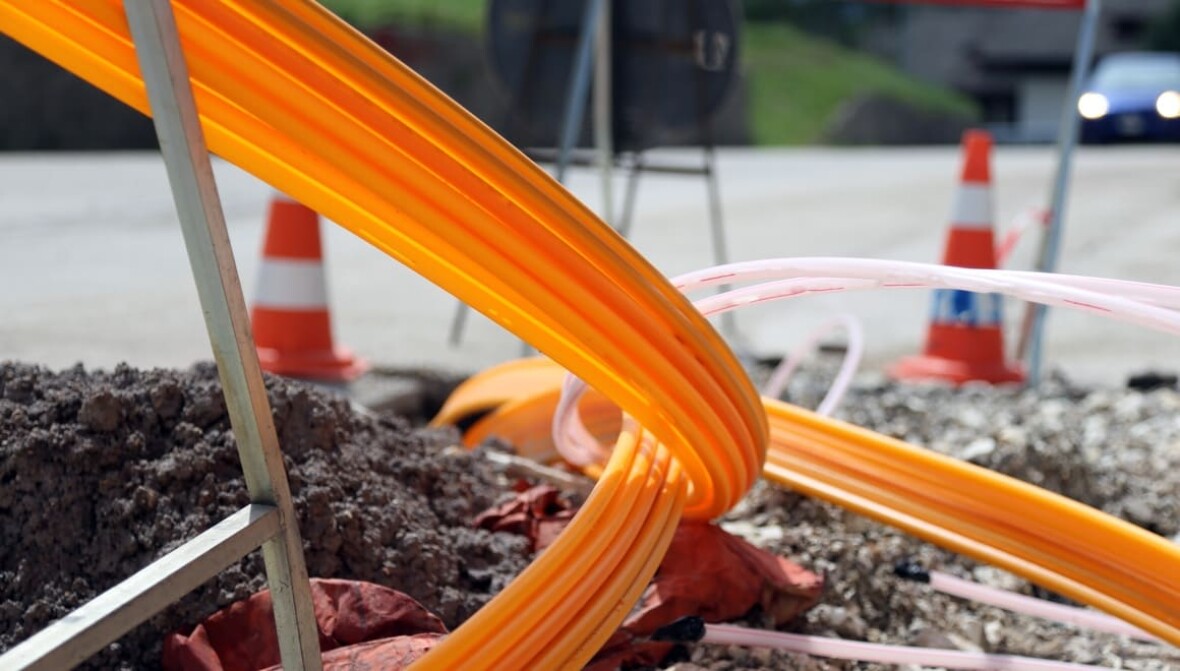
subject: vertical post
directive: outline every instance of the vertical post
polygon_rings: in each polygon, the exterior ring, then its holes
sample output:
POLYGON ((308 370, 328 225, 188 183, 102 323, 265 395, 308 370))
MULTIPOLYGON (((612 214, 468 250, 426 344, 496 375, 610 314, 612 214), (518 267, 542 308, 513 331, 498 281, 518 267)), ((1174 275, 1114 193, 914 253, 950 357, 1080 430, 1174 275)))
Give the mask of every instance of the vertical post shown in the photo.
POLYGON ((597 19, 594 77, 594 133, 600 177, 602 197, 601 217, 608 225, 614 227, 613 192, 612 173, 614 154, 613 143, 611 74, 612 60, 611 0, 603 0, 597 19))
MULTIPOLYGON (((1054 272, 1059 258, 1064 225, 1073 155, 1078 141, 1079 127, 1079 115, 1076 109, 1094 53, 1095 36, 1101 11, 1101 0, 1088 0, 1084 9, 1072 66, 1071 80, 1064 106, 1058 140, 1058 162, 1051 196, 1049 229, 1041 241, 1036 269, 1043 272, 1054 272)), ((1026 361, 1028 385, 1038 385, 1041 376, 1044 330, 1047 309, 1046 305, 1029 303, 1026 308, 1018 345, 1017 358, 1026 361)))
POLYGON ((576 49, 566 101, 559 143, 555 177, 559 182, 563 182, 574 145, 581 130, 586 100, 589 91, 593 47, 602 5, 605 0, 587 0, 581 26, 581 31, 576 49))
MULTIPOLYGON (((587 97, 589 92, 591 71, 594 67, 593 59, 599 26, 606 0, 588 0, 583 16, 579 38, 576 48, 560 134, 555 176, 558 182, 564 182, 573 149, 582 127, 587 97)), ((533 353, 532 346, 522 340, 521 356, 529 356, 533 353)), ((599 134, 598 107, 596 103, 595 108, 595 137, 599 134)), ((599 85, 601 74, 595 76, 595 84, 599 85)), ((599 48, 599 59, 606 50, 599 48)))
MULTIPOLYGON (((710 225, 715 265, 724 265, 729 263, 729 256, 725 233, 720 190, 716 168, 715 149, 711 141, 705 148, 705 175, 708 187, 708 191, 710 218, 710 225)), ((728 311, 722 314, 722 329, 730 338, 736 338, 738 334, 734 311, 728 311)), ((727 291, 731 288, 727 285, 720 287, 721 292, 727 291)))
POLYGON ((123 0, 195 280, 251 500, 276 506, 279 516, 280 533, 262 546, 274 611, 283 668, 295 670, 319 670, 321 664, 317 630, 297 522, 237 272, 170 0, 123 0))
POLYGON ((453 347, 458 346, 461 342, 468 308, 466 304, 461 301, 458 301, 452 320, 448 340, 449 344, 453 347))
POLYGON ((636 151, 631 163, 624 194, 623 206, 617 230, 624 237, 628 237, 631 226, 637 194, 639 180, 644 167, 644 157, 642 151, 636 151))

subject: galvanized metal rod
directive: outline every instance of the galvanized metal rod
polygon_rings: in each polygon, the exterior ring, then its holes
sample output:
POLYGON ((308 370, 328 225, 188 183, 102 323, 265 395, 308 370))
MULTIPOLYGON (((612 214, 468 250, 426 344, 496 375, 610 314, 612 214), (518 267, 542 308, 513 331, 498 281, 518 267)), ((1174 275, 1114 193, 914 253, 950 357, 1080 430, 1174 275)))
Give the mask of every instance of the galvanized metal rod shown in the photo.
MULTIPOLYGON (((611 181, 613 154, 611 125, 609 3, 602 0, 589 0, 586 7, 571 73, 558 145, 554 176, 562 184, 571 161, 571 155, 582 125, 592 69, 594 73, 595 100, 593 121, 602 184, 603 208, 600 216, 610 225, 613 219, 613 195, 611 181)), ((469 307, 460 301, 453 316, 448 339, 452 347, 459 345, 462 339, 469 307)), ((522 357, 533 354, 533 347, 522 340, 520 353, 522 357)))
MULTIPOLYGON (((1043 272, 1055 272, 1060 253, 1074 152, 1078 141, 1080 119, 1076 106, 1085 84, 1086 75, 1093 57, 1096 31, 1101 13, 1101 0, 1088 0, 1083 12, 1073 61, 1070 86, 1063 108, 1058 140, 1058 162, 1051 196, 1049 229, 1041 240, 1036 269, 1043 272)), ((1043 344, 1047 305, 1029 303, 1026 307, 1017 348, 1017 358, 1026 362, 1028 385, 1033 386, 1039 384, 1042 372, 1043 344)))
POLYGON ((613 172, 614 152, 613 146, 611 74, 612 60, 611 0, 604 0, 596 18, 598 24, 595 38, 594 91, 593 123, 602 198, 601 216, 608 225, 614 226, 613 172))
POLYGON ((642 152, 637 152, 631 164, 625 189, 623 206, 618 227, 619 234, 628 238, 632 224, 635 205, 637 198, 638 186, 641 174, 645 168, 642 152))
POLYGON ((581 24, 582 28, 577 45, 565 106, 559 143, 555 177, 559 182, 563 182, 570 160, 570 155, 581 129, 589 86, 592 66, 592 50, 603 0, 588 0, 581 24))
POLYGON ((459 301, 456 305, 456 309, 453 315, 448 337, 448 341, 451 346, 455 347, 461 344, 465 325, 468 307, 465 302, 459 301))
MULTIPOLYGON (((709 206, 711 235, 712 239, 715 265, 724 265, 729 263, 729 255, 725 232, 719 181, 717 176, 715 150, 711 141, 704 149, 709 206)), ((722 329, 724 333, 732 338, 737 338, 738 334, 735 316, 731 310, 722 314, 722 329)), ((727 291, 732 287, 725 285, 719 288, 719 292, 727 291)))
POLYGON ((123 0, 125 6, 196 284, 215 358, 217 362, 247 487, 253 502, 276 505, 282 533, 262 546, 273 602, 283 667, 292 670, 321 669, 317 630, 297 522, 230 242, 182 51, 170 0, 123 0))
POLYGON ((20 644, 0 657, 0 668, 9 671, 55 671, 72 668, 202 584, 279 532, 278 511, 271 505, 251 504, 136 573, 20 644))
MULTIPOLYGON (((564 183, 572 152, 583 123, 586 101, 590 88, 590 76, 594 65, 592 60, 603 0, 589 0, 586 6, 569 85, 560 135, 557 160, 554 175, 558 182, 564 183)), ((522 341, 520 354, 523 358, 532 355, 534 350, 529 343, 522 341)))

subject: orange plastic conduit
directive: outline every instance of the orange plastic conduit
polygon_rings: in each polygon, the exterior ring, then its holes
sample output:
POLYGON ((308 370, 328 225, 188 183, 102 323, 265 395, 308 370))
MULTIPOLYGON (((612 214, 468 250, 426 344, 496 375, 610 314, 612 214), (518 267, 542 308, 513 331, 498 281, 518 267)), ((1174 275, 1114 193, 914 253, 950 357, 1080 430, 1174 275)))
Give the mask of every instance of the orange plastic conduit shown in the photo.
MULTIPOLYGON (((767 429, 753 389, 717 333, 641 256, 527 159, 423 80, 313 3, 290 0, 251 2, 177 0, 174 7, 209 148, 327 216, 490 316, 605 393, 663 442, 677 467, 651 472, 627 455, 635 449, 621 444, 588 504, 560 540, 487 608, 496 617, 475 617, 422 661, 426 665, 492 668, 500 663, 481 649, 489 641, 509 649, 530 636, 544 611, 545 594, 575 586, 582 576, 564 569, 580 555, 618 560, 611 583, 579 603, 579 610, 608 614, 593 632, 559 620, 531 650, 513 649, 512 654, 544 655, 559 649, 570 666, 581 666, 595 650, 591 638, 616 626, 627 610, 620 602, 654 572, 657 561, 635 553, 655 543, 649 536, 685 514, 711 518, 734 505, 754 481, 764 461, 767 429), (603 534, 594 528, 606 509, 619 514, 618 534, 603 534), (657 491, 651 502, 639 496, 646 486, 657 491)), ((6 33, 143 112, 148 110, 121 4, 116 0, 0 0, 0 25, 6 33)))
MULTIPOLYGON (((899 528, 938 545, 1006 569, 1052 590, 1116 615, 1175 644, 1180 644, 1180 586, 1173 577, 1180 574, 1180 546, 1139 528, 1064 497, 996 473, 765 397, 771 430, 771 446, 763 475, 768 479, 899 528)), ((514 377, 513 399, 472 426, 464 441, 495 435, 529 446, 530 455, 554 453, 550 423, 560 392, 561 382, 534 372, 529 385, 514 377)), ((486 370, 459 386, 433 424, 452 423, 472 412, 488 410, 470 401, 490 398, 501 383, 501 371, 512 371, 512 363, 486 370)), ((605 399, 589 395, 578 405, 588 425, 600 430, 617 410, 605 399)))

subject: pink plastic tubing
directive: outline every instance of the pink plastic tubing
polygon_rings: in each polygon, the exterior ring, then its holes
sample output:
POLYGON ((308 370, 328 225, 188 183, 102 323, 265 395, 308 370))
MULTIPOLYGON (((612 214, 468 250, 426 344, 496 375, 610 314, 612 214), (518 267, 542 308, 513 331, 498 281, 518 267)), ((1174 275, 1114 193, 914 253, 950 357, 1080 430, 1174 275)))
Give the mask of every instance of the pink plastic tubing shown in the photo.
POLYGON ((605 462, 610 452, 592 436, 581 421, 577 409, 577 403, 584 394, 586 386, 580 379, 572 375, 567 375, 563 382, 562 393, 552 421, 552 435, 558 454, 566 461, 579 467, 605 462))
POLYGON ((762 393, 766 397, 779 398, 785 389, 789 378, 807 356, 813 352, 821 338, 833 330, 843 327, 848 339, 847 350, 837 375, 827 393, 815 411, 818 415, 830 415, 839 405, 849 386, 863 356, 864 343, 863 330, 859 321, 851 314, 840 314, 827 321, 811 332, 801 344, 792 349, 788 356, 777 366, 763 388, 762 393))
MULTIPOLYGON (((972 269, 911 262, 844 258, 795 258, 736 263, 702 270, 680 276, 674 281, 684 292, 741 281, 815 280, 815 284, 805 283, 797 285, 795 293, 776 289, 771 293, 796 295, 870 288, 944 288, 986 293, 1004 293, 1032 302, 1087 311, 1173 333, 1177 332, 1176 314, 1164 308, 1180 308, 1180 289, 1170 286, 1090 277, 1001 270, 972 269), (844 285, 839 280, 855 280, 844 285)), ((754 285, 697 301, 698 309, 723 309, 727 301, 736 301, 734 306, 760 303, 775 299, 754 285)))
MULTIPOLYGON (((682 275, 673 281, 683 292, 742 281, 763 281, 694 302, 706 317, 747 305, 806 295, 865 289, 944 288, 986 293, 1002 293, 1033 302, 1085 311, 1172 333, 1180 333, 1180 314, 1170 309, 1180 307, 1180 289, 1164 285, 1077 276, 996 270, 965 269, 931 264, 860 259, 814 258, 806 259, 779 259, 731 264, 682 275)), ((896 664, 919 664, 961 669, 999 669, 1013 671, 1058 671, 1105 668, 1011 656, 882 645, 811 637, 722 625, 708 625, 704 642, 770 647, 826 657, 896 664)), ((587 386, 572 375, 563 384, 562 396, 552 426, 558 452, 574 463, 587 464, 599 460, 606 450, 583 428, 576 407, 587 386)), ((1009 594, 1020 599, 1001 599, 1047 616, 1105 631, 1143 637, 1144 633, 1114 618, 1096 613, 1063 612, 1053 604, 1009 594)), ((960 589, 981 587, 937 573, 931 575, 934 588, 960 589)), ((968 589, 962 596, 997 605, 995 590, 968 589)))
MULTIPOLYGON (((1170 286, 1119 280, 1044 273, 960 268, 933 264, 898 261, 818 257, 775 259, 736 263, 692 272, 673 279, 673 283, 685 293, 718 285, 749 281, 763 282, 704 298, 693 303, 706 317, 740 307, 811 294, 833 293, 853 290, 946 288, 985 293, 1002 293, 1033 302, 1089 312, 1172 333, 1180 333, 1180 314, 1169 308, 1180 308, 1180 289, 1170 286)), ((555 444, 559 453, 572 463, 584 465, 598 461, 606 450, 594 440, 582 426, 577 411, 577 402, 585 392, 585 384, 571 375, 566 382, 553 423, 555 444)))
POLYGON ((953 669, 1021 671, 1078 671, 1110 668, 1013 656, 961 651, 876 644, 753 629, 723 624, 708 624, 702 642, 708 643, 771 648, 793 652, 831 658, 898 665, 911 664, 926 666, 938 666, 953 669))
POLYGON ((1010 591, 994 588, 936 571, 931 571, 929 584, 932 589, 954 596, 1041 618, 1072 624, 1087 629, 1132 637, 1143 641, 1160 642, 1158 638, 1119 619, 1100 612, 1051 602, 1018 594, 1010 591))

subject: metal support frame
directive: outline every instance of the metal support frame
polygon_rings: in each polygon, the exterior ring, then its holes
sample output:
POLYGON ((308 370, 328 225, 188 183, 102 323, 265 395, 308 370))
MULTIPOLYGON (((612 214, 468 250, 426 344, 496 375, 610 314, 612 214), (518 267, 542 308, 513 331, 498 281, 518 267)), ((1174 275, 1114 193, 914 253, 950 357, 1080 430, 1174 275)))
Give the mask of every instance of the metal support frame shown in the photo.
POLYGON ((602 216, 607 225, 614 227, 613 166, 613 158, 614 154, 612 112, 613 101, 612 92, 612 31, 611 26, 612 16, 611 1, 603 2, 597 17, 598 24, 595 37, 594 92, 593 125, 602 200, 602 216))
MULTIPOLYGON (((1049 230, 1041 240, 1036 269, 1042 272, 1055 272, 1060 253, 1074 152, 1079 139, 1079 115, 1076 109, 1077 101, 1083 92, 1087 73, 1094 53, 1096 31, 1101 11, 1101 0, 1088 0, 1084 9, 1074 56, 1068 97, 1064 103, 1058 141, 1058 161, 1051 197, 1049 230)), ((1048 306, 1030 303, 1026 307, 1017 350, 1017 358, 1026 361, 1027 381, 1031 387, 1039 384, 1042 374, 1044 329, 1048 306)))
POLYGON ((278 513, 273 506, 251 504, 39 632, 0 657, 0 668, 58 670, 72 668, 199 586, 279 532, 278 513))
MULTIPOLYGON (((612 172, 616 161, 613 144, 611 84, 611 0, 587 0, 570 75, 557 149, 553 151, 530 151, 530 157, 537 161, 553 161, 555 180, 562 184, 571 165, 594 166, 599 169, 603 203, 600 216, 624 237, 629 236, 636 199, 640 172, 653 172, 684 175, 704 175, 707 181, 712 246, 715 265, 728 263, 728 253, 715 160, 715 149, 710 138, 705 149, 703 167, 653 165, 645 162, 643 152, 636 152, 631 163, 623 198, 622 214, 615 220, 612 172), (587 97, 591 84, 591 74, 594 92, 593 107, 594 159, 578 156, 575 147, 583 122, 587 97)), ((447 339, 451 346, 460 345, 469 307, 464 303, 458 302, 447 339)), ((722 330, 733 339, 738 335, 734 313, 726 312, 721 316, 722 330)), ((522 355, 531 355, 531 348, 526 342, 522 347, 522 355)))
POLYGON ((123 0, 193 272, 252 504, 155 562, 0 657, 0 668, 54 670, 71 667, 98 651, 261 545, 272 597, 282 664, 286 670, 315 671, 321 668, 318 636, 297 522, 233 255, 193 95, 170 0, 123 0))
MULTIPOLYGON (((594 132, 599 154, 600 168, 603 172, 604 220, 609 224, 613 218, 610 179, 613 150, 610 144, 610 56, 609 29, 610 13, 608 0, 588 0, 585 7, 565 101, 563 119, 559 134, 558 149, 554 177, 560 184, 564 182, 578 136, 582 128, 587 98, 590 90, 592 73, 596 95, 594 105, 594 132)), ((452 321, 448 342, 454 347, 461 341, 469 306, 462 302, 458 302, 452 321)), ((521 354, 526 357, 533 352, 528 342, 522 342, 521 354)))
MULTIPOLYGON (((702 175, 706 178, 711 240, 715 265, 729 264, 728 244, 726 240, 720 190, 716 167, 716 154, 714 146, 710 143, 703 148, 704 155, 702 167, 670 166, 651 165, 647 162, 642 152, 636 153, 632 160, 625 189, 622 210, 617 229, 624 237, 629 235, 632 224, 640 177, 643 172, 652 172, 685 175, 702 175)), ((722 330, 732 338, 737 338, 738 334, 734 313, 730 311, 721 315, 722 330)), ((729 289, 728 285, 718 289, 723 292, 729 289)))
POLYGON ((590 78, 594 65, 592 59, 594 46, 606 0, 589 0, 586 4, 582 21, 582 28, 577 45, 568 88, 558 146, 559 151, 554 175, 558 182, 564 183, 565 176, 569 163, 569 159, 581 129, 587 96, 590 89, 590 78))

